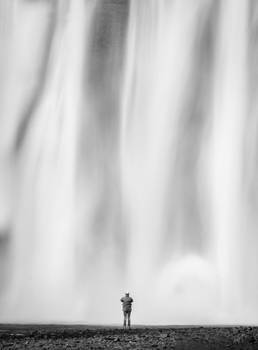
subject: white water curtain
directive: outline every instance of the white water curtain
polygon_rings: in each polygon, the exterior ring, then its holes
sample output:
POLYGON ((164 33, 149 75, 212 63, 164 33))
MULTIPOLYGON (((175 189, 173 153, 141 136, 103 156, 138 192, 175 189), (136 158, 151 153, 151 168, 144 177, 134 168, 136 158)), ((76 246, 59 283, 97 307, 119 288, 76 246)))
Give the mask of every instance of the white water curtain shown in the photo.
POLYGON ((115 323, 121 321, 119 298, 128 289, 135 300, 134 321, 140 323, 256 323, 258 304, 256 292, 258 287, 257 222, 258 196, 257 185, 257 112, 258 4, 254 0, 0 0, 0 281, 1 322, 18 321, 115 323))

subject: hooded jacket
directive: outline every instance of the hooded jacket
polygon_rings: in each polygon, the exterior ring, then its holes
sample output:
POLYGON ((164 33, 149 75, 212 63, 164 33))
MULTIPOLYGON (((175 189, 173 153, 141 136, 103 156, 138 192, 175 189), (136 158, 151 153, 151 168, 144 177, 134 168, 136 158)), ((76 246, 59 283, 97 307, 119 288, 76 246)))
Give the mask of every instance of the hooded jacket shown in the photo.
POLYGON ((123 309, 123 311, 131 311, 132 309, 132 305, 133 299, 129 296, 125 296, 121 298, 122 305, 123 309))

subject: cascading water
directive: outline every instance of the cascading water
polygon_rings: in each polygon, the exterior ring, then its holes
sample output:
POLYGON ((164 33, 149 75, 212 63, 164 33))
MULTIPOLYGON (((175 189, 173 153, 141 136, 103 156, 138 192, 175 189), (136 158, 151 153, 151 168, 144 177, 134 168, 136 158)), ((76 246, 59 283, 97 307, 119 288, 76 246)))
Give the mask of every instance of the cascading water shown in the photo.
POLYGON ((1 321, 55 321, 107 323, 120 321, 120 295, 128 289, 135 298, 134 322, 142 323, 257 323, 258 301, 256 291, 258 287, 257 268, 257 173, 257 76, 258 42, 257 38, 258 6, 255 1, 237 0, 58 0, 54 1, 2 0, 0 4, 0 75, 0 279, 1 321))

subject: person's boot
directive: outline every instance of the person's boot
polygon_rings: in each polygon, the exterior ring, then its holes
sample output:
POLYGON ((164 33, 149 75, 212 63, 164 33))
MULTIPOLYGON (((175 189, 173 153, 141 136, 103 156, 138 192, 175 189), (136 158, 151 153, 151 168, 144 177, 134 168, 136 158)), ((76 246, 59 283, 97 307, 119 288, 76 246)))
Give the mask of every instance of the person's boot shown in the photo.
POLYGON ((128 325, 129 331, 131 328, 131 323, 129 318, 128 320, 128 325))
POLYGON ((123 328, 125 331, 126 327, 126 320, 124 320, 123 328))

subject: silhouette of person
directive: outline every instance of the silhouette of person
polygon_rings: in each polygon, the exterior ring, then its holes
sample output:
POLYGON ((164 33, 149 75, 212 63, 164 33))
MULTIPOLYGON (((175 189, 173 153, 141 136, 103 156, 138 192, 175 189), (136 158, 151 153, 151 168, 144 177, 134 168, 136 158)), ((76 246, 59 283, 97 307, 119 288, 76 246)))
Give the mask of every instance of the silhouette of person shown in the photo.
POLYGON ((122 306, 124 318, 124 322, 123 326, 125 330, 126 328, 126 319, 128 322, 128 328, 131 329, 131 323, 130 319, 132 308, 132 304, 133 300, 130 296, 128 292, 124 294, 126 295, 120 299, 122 303, 122 306))

